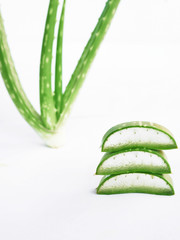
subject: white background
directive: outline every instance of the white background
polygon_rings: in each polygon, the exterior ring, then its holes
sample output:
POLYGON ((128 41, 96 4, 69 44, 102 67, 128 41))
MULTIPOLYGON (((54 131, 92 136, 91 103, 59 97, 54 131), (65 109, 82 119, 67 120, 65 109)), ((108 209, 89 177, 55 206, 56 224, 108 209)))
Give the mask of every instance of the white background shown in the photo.
MULTIPOLYGON (((22 118, 14 106, 7 92, 1 78, 0 85, 0 213, 0 239, 5 240, 85 240, 110 240, 129 239, 180 240, 180 157, 179 150, 166 151, 173 173, 172 175, 176 195, 171 197, 140 194, 130 194, 106 196, 99 196, 95 194, 95 190, 100 180, 94 173, 102 155, 99 148, 103 134, 112 126, 125 121, 144 120, 156 122, 165 126, 173 132, 178 144, 180 144, 180 0, 123 0, 120 4, 109 31, 98 53, 74 107, 67 129, 67 142, 61 149, 51 149, 44 146, 41 140, 22 118)), ((38 82, 40 51, 44 25, 49 0, 33 0, 29 1, 17 0, 0 0, 2 14, 11 50, 21 82, 29 98, 39 112, 39 95, 38 82)), ((67 0, 64 42, 64 81, 66 84, 105 4, 105 0, 67 0)))

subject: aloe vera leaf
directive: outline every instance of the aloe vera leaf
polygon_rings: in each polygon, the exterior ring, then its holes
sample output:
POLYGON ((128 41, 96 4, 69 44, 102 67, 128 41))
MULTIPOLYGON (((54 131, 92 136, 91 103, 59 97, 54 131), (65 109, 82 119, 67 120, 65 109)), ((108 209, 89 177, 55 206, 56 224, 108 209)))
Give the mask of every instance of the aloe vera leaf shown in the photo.
POLYGON ((47 17, 45 27, 43 41, 41 53, 40 68, 40 100, 41 114, 42 120, 47 129, 54 129, 56 124, 56 112, 51 85, 51 76, 52 54, 53 49, 54 33, 56 21, 56 18, 59 1, 57 0, 50 0, 47 17))
POLYGON ((40 116, 33 107, 29 101, 22 87, 18 77, 10 51, 3 23, 2 17, 0 12, 0 71, 6 87, 9 94, 13 102, 24 119, 38 132, 48 132, 44 126, 40 116))
POLYGON ((62 58, 63 42, 63 38, 64 20, 65 10, 66 0, 64 0, 62 8, 62 10, 59 24, 58 33, 57 43, 56 58, 55 76, 55 97, 54 95, 55 100, 56 114, 57 120, 59 119, 62 106, 62 58))
POLYGON ((110 25, 112 19, 114 15, 119 4, 120 0, 108 0, 104 9, 93 32, 92 33, 90 38, 83 52, 73 73, 69 82, 63 95, 63 103, 61 116, 58 125, 60 125, 68 115, 69 112, 72 104, 74 101, 83 83, 87 73, 95 56, 98 49, 110 25))
POLYGON ((134 173, 128 173, 116 175, 104 176, 101 181, 97 189, 97 193, 100 194, 110 194, 129 193, 145 193, 161 195, 174 195, 174 191, 171 178, 165 174, 161 175, 155 174, 132 172, 134 173))
POLYGON ((106 132, 102 140, 102 151, 107 152, 111 152, 123 149, 139 147, 162 150, 165 149, 172 149, 177 148, 177 145, 175 140, 171 132, 167 129, 166 128, 155 123, 137 121, 135 122, 129 122, 120 124, 113 127, 106 132))
POLYGON ((137 148, 135 149, 123 150, 113 153, 106 153, 102 158, 97 168, 96 173, 98 175, 108 175, 124 173, 129 172, 145 172, 161 174, 167 173, 171 173, 171 169, 169 164, 165 155, 162 151, 158 151, 147 149, 141 149, 137 148))

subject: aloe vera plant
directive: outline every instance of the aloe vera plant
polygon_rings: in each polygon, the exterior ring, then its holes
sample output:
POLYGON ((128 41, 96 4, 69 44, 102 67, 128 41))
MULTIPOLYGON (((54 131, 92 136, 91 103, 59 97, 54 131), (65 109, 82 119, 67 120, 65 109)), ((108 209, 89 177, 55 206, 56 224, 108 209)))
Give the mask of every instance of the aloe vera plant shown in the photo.
POLYGON ((69 114, 71 107, 75 100, 98 49, 107 31, 114 15, 119 4, 120 0, 108 0, 102 13, 81 56, 66 88, 64 92, 62 92, 62 63, 63 41, 63 37, 64 21, 66 0, 63 1, 62 9, 59 24, 56 46, 56 60, 54 68, 55 70, 55 79, 52 79, 52 55, 54 40, 55 26, 59 1, 57 0, 50 0, 49 5, 45 27, 42 47, 40 65, 40 105, 41 113, 39 114, 30 103, 22 87, 18 77, 8 44, 1 13, 0 14, 0 71, 6 87, 10 96, 20 113, 31 126, 42 138, 48 146, 57 147, 61 144, 64 125, 69 114), (53 91, 52 81, 54 80, 55 84, 55 90, 53 91))

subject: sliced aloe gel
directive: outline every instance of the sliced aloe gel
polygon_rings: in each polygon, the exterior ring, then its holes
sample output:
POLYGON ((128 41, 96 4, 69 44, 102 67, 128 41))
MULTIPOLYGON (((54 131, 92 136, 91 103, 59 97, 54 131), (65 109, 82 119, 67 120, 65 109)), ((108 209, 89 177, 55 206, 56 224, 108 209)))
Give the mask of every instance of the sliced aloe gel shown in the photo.
POLYGON ((128 150, 123 150, 118 152, 112 153, 106 153, 101 160, 101 161, 97 168, 96 173, 98 175, 109 175, 122 173, 131 172, 139 172, 156 173, 160 174, 167 173, 171 173, 171 170, 166 158, 165 154, 161 151, 158 151, 146 149, 132 149, 128 150))
POLYGON ((102 142, 102 151, 105 152, 112 152, 117 151, 123 149, 139 147, 154 149, 162 150, 165 149, 172 149, 177 148, 176 142, 175 141, 172 135, 169 130, 162 126, 154 123, 146 122, 140 122, 136 121, 138 122, 129 122, 117 125, 108 130, 104 136, 102 142))
POLYGON ((97 193, 100 194, 111 194, 130 193, 145 193, 163 195, 174 195, 174 191, 171 178, 167 175, 157 175, 145 173, 125 173, 127 174, 113 175, 103 177, 97 189, 97 193))

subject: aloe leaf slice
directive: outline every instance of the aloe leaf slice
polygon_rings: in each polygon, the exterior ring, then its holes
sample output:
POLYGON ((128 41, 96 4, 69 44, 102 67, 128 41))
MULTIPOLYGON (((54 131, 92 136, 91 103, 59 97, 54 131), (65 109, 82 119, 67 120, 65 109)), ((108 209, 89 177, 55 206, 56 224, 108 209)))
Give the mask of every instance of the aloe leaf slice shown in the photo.
POLYGON ((102 157, 101 161, 98 166, 96 172, 97 175, 108 175, 124 173, 129 172, 140 172, 155 173, 160 174, 167 173, 171 173, 171 169, 169 164, 168 163, 165 155, 162 151, 158 151, 146 149, 142 149, 136 148, 138 149, 123 150, 118 152, 112 153, 107 153, 102 157))
POLYGON ((107 152, 111 152, 123 149, 140 147, 154 149, 160 149, 158 150, 167 149, 172 149, 177 148, 177 145, 170 131, 164 127, 155 123, 147 122, 136 121, 132 122, 129 122, 117 125, 108 130, 105 134, 102 141, 102 151, 107 152))
POLYGON ((135 172, 137 173, 129 173, 117 175, 112 175, 103 177, 97 189, 97 193, 100 194, 109 194, 128 193, 145 193, 161 195, 174 195, 174 191, 171 178, 167 175, 166 174, 162 175, 145 173, 141 173, 135 172))

